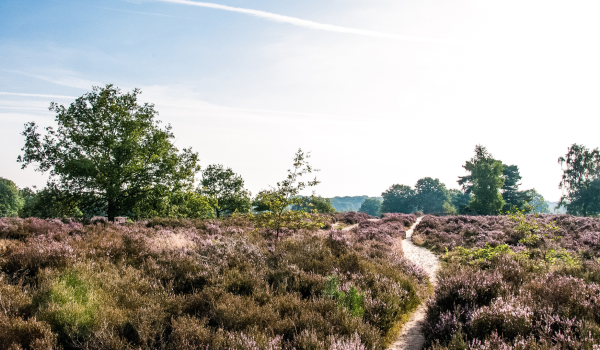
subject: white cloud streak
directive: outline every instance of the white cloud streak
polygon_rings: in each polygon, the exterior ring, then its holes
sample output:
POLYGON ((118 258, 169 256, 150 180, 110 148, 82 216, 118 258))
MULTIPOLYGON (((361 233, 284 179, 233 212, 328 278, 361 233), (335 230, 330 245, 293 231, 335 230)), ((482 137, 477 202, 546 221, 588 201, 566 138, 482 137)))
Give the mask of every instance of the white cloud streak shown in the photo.
POLYGON ((72 96, 56 95, 38 94, 20 93, 0 92, 0 95, 16 96, 29 97, 50 98, 57 98, 72 99, 77 98, 72 96))
POLYGON ((273 21, 282 23, 286 23, 302 27, 318 30, 340 33, 352 34, 365 36, 423 43, 448 44, 446 42, 439 40, 421 37, 399 35, 382 32, 365 30, 320 23, 293 17, 276 14, 259 10, 234 7, 212 3, 200 2, 185 0, 156 0, 158 1, 193 6, 209 8, 247 14, 273 21))

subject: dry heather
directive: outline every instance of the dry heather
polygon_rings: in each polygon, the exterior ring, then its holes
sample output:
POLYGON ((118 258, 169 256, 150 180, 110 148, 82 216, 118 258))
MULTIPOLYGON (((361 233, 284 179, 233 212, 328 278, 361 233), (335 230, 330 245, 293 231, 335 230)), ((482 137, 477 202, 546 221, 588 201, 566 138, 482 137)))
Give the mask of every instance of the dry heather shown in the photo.
POLYGON ((439 275, 434 298, 429 301, 424 329, 427 346, 434 349, 600 349, 600 270, 599 255, 600 219, 581 218, 564 215, 550 215, 539 217, 518 215, 513 217, 425 217, 418 226, 415 234, 425 246, 438 251, 449 251, 441 256, 446 264, 439 275))
POLYGON ((375 224, 360 218, 357 230, 331 230, 319 235, 316 231, 285 232, 278 240, 273 232, 255 229, 246 216, 219 220, 182 220, 158 219, 121 226, 103 223, 85 226, 78 223, 53 220, 0 218, 0 348, 23 349, 338 349, 383 349, 397 333, 399 321, 428 296, 428 280, 425 274, 393 248, 394 239, 404 237, 406 222, 414 221, 411 216, 394 215, 375 224))

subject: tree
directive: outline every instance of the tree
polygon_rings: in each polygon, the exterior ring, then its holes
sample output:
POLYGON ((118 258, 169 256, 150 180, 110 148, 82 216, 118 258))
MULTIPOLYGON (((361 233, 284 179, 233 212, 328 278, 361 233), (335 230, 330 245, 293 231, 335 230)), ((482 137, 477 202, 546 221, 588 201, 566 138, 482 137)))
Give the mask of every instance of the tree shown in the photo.
POLYGON ((195 173, 199 170, 197 154, 186 148, 180 154, 172 142, 174 136, 169 125, 162 129, 159 121, 155 119, 158 113, 152 104, 138 104, 137 97, 141 92, 137 89, 125 94, 111 84, 103 88, 98 87, 78 98, 67 108, 52 102, 49 109, 56 112, 57 129, 48 126, 44 138, 37 132, 37 126, 34 122, 26 123, 24 133, 25 139, 24 154, 17 159, 24 167, 37 162, 37 170, 43 172, 50 171, 51 181, 57 189, 75 196, 87 196, 104 208, 111 221, 115 216, 130 214, 138 202, 144 201, 147 196, 158 188, 165 192, 184 191, 192 187, 195 173))
POLYGON ((20 194, 18 187, 10 180, 0 177, 0 217, 10 217, 17 216, 19 211, 23 207, 24 201, 20 194))
POLYGON ((421 212, 422 210, 424 214, 437 213, 444 213, 444 203, 448 201, 448 192, 444 184, 439 181, 439 179, 434 179, 430 177, 426 177, 418 180, 415 186, 415 202, 421 212))
POLYGON ((369 215, 377 217, 381 216, 381 213, 382 203, 380 200, 371 198, 367 198, 362 204, 359 210, 359 212, 363 212, 369 215))
POLYGON ((231 168, 226 169, 220 164, 215 165, 210 165, 202 171, 201 188, 198 189, 198 192, 213 199, 213 208, 218 218, 224 215, 230 215, 236 211, 241 212, 248 212, 252 206, 251 196, 250 192, 244 189, 244 181, 241 176, 235 174, 231 168))
POLYGON ((205 219, 215 217, 214 209, 214 199, 204 196, 193 190, 165 192, 159 186, 141 201, 137 203, 133 210, 135 217, 140 218, 162 217, 167 218, 190 218, 194 219, 198 218, 205 219))
POLYGON ((528 207, 531 207, 530 211, 534 212, 535 213, 548 213, 550 212, 548 203, 541 194, 536 191, 535 189, 532 189, 528 191, 528 195, 531 199, 528 203, 528 207))
POLYGON ((383 201, 381 209, 381 213, 411 213, 416 210, 415 195, 415 191, 410 186, 394 184, 389 189, 382 193, 383 201))
POLYGON ((320 196, 311 196, 309 197, 302 197, 300 204, 296 204, 292 206, 292 210, 299 211, 304 211, 320 213, 337 213, 336 209, 332 205, 330 198, 324 198, 320 196))
POLYGON ((564 205, 570 214, 583 216, 596 215, 600 213, 600 152, 597 148, 591 151, 583 145, 573 144, 569 149, 565 157, 559 157, 558 161, 561 166, 563 173, 559 188, 563 189, 563 194, 560 199, 559 206, 564 205))
POLYGON ((462 214, 467 214, 469 211, 468 206, 472 198, 470 191, 468 193, 457 189, 449 189, 448 192, 450 199, 450 204, 456 209, 457 213, 462 214))
POLYGON ((319 182, 316 178, 310 181, 300 181, 300 177, 318 170, 309 165, 308 160, 310 153, 304 153, 300 148, 294 156, 293 169, 288 171, 287 178, 268 190, 264 190, 258 193, 254 202, 256 211, 264 212, 254 217, 255 222, 258 227, 263 227, 275 230, 278 238, 282 228, 294 229, 318 227, 323 226, 322 222, 310 220, 310 214, 304 211, 295 211, 289 210, 290 207, 301 204, 303 199, 299 195, 301 191, 308 187, 316 186, 319 182))
POLYGON ((459 177, 458 183, 463 186, 464 193, 472 193, 473 197, 469 204, 469 209, 478 214, 487 215, 496 215, 500 213, 505 203, 501 194, 499 191, 504 184, 503 171, 503 166, 502 162, 495 160, 489 152, 481 145, 475 146, 475 156, 462 167, 470 173, 470 176, 459 177))
MULTIPOLYGON (((81 199, 57 188, 52 183, 41 190, 37 191, 27 188, 20 190, 25 202, 23 207, 19 212, 19 216, 24 218, 28 217, 47 218, 80 218, 84 216, 90 217, 102 213, 89 212, 85 214, 81 211, 80 206, 81 199)), ((85 209, 92 210, 91 206, 85 209)))
POLYGON ((514 165, 509 165, 503 164, 503 170, 504 184, 501 189, 502 191, 502 196, 505 202, 502 211, 505 212, 514 212, 518 211, 527 213, 532 211, 532 207, 528 203, 533 199, 531 196, 531 190, 519 191, 521 177, 518 166, 514 165))

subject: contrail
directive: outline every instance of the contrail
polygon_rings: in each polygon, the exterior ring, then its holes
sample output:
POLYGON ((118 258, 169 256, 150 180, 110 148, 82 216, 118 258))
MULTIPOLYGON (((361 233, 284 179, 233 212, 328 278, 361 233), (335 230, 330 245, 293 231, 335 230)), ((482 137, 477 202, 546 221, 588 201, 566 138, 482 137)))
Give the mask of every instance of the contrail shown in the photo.
POLYGON ((17 93, 4 92, 0 92, 0 95, 20 96, 29 97, 33 97, 52 98, 61 98, 70 99, 74 99, 77 97, 59 95, 55 95, 37 94, 17 93))
POLYGON ((263 11, 243 8, 233 7, 218 4, 185 0, 156 0, 159 1, 194 6, 217 9, 222 10, 247 14, 274 21, 282 23, 286 23, 307 28, 332 32, 353 34, 381 38, 427 43, 446 43, 444 41, 421 37, 398 35, 389 33, 357 29, 327 24, 320 23, 293 17, 281 15, 263 11))

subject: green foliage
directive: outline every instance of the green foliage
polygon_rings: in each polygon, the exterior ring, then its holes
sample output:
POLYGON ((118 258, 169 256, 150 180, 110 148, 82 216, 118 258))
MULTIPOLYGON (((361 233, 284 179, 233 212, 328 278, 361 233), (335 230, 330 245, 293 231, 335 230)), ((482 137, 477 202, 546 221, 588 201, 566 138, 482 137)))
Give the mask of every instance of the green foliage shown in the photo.
POLYGON ((536 191, 535 189, 532 189, 528 191, 528 196, 532 199, 528 202, 528 206, 531 207, 533 213, 548 213, 550 212, 550 208, 548 203, 541 194, 536 191))
POLYGON ((382 213, 381 210, 382 206, 382 202, 380 200, 376 199, 367 198, 362 204, 358 212, 363 212, 372 216, 376 217, 380 217, 382 213))
POLYGON ((99 211, 94 212, 91 205, 86 207, 87 211, 85 214, 80 210, 82 198, 79 196, 72 195, 65 191, 60 190, 53 184, 49 184, 49 186, 39 191, 35 191, 28 188, 23 189, 21 192, 25 200, 25 204, 19 212, 19 217, 56 218, 80 218, 84 216, 90 217, 96 215, 103 215, 102 207, 99 211))
POLYGON ((434 179, 430 177, 426 177, 418 180, 415 186, 415 196, 414 201, 419 210, 426 214, 440 214, 444 212, 444 203, 446 203, 448 199, 448 192, 445 185, 438 180, 440 179, 434 179))
POLYGON ((554 264, 561 263, 569 267, 575 267, 580 265, 581 261, 577 255, 569 252, 564 249, 559 249, 558 251, 553 249, 549 249, 546 253, 544 257, 545 261, 550 264, 554 264))
POLYGON ((252 206, 251 196, 250 192, 244 189, 244 181, 240 175, 235 174, 231 168, 226 169, 220 164, 215 165, 210 165, 202 171, 201 188, 197 189, 199 193, 213 199, 212 206, 215 212, 217 219, 223 215, 230 215, 237 211, 241 213, 245 213, 249 212, 252 206))
POLYGON ((503 165, 503 169, 502 173, 504 178, 504 184, 502 187, 502 196, 505 202, 502 211, 504 212, 519 211, 523 211, 527 213, 533 211, 533 207, 529 204, 533 199, 532 195, 534 190, 519 191, 519 182, 522 178, 517 165, 503 165))
POLYGON ((450 203, 450 202, 447 201, 443 203, 443 207, 442 207, 444 215, 458 215, 458 211, 455 206, 450 203))
POLYGON ((362 318, 365 312, 364 305, 364 295, 360 294, 354 286, 351 285, 347 293, 339 290, 339 278, 335 275, 330 275, 327 280, 323 294, 337 300, 340 306, 345 308, 353 316, 362 318))
POLYGON ((304 211, 318 213, 337 213, 336 209, 332 206, 330 198, 324 198, 320 196, 311 196, 309 197, 302 197, 300 204, 296 204, 292 206, 292 210, 299 211, 304 211))
POLYGON ((78 271, 74 270, 70 270, 65 272, 53 281, 49 291, 39 297, 34 301, 41 310, 40 318, 50 324, 53 330, 59 334, 59 339, 74 341, 81 341, 88 338, 92 330, 96 316, 100 307, 100 301, 98 297, 98 292, 87 282, 83 279, 78 271))
POLYGON ((515 229, 522 238, 518 241, 531 248, 539 247, 543 240, 548 240, 552 242, 560 239, 560 236, 554 236, 553 233, 559 232, 559 227, 553 222, 541 225, 537 221, 538 215, 537 213, 531 216, 527 216, 524 212, 516 211, 516 212, 508 214, 508 218, 513 222, 516 223, 515 229))
POLYGON ((448 193, 450 200, 450 204, 457 210, 459 214, 467 214, 469 211, 468 206, 472 198, 472 195, 469 189, 467 193, 457 189, 448 189, 448 193))
POLYGON ((214 217, 214 205, 215 200, 202 195, 194 191, 181 191, 169 192, 161 187, 156 187, 143 200, 138 202, 131 212, 130 216, 138 219, 159 217, 166 218, 176 218, 205 219, 214 217))
POLYGON ((562 179, 559 186, 566 192, 560 199, 559 206, 565 205, 568 213, 574 215, 588 216, 600 214, 600 151, 598 148, 591 150, 582 145, 572 144, 564 158, 560 157, 558 161, 562 168, 563 172, 562 179))
POLYGON ((482 248, 475 248, 469 249, 461 247, 456 247, 452 253, 446 252, 445 260, 457 263, 460 265, 476 265, 487 262, 498 256, 505 254, 514 254, 507 244, 504 244, 493 247, 487 244, 482 248))
POLYGON ((37 162, 37 170, 43 172, 50 171, 51 180, 56 188, 71 195, 83 197, 93 201, 95 206, 104 206, 109 219, 131 212, 138 202, 143 201, 157 186, 164 187, 166 192, 175 192, 192 188, 195 173, 199 170, 197 154, 188 149, 179 153, 172 143, 174 136, 169 125, 162 130, 159 126, 160 122, 155 119, 157 113, 152 104, 139 104, 137 98, 141 92, 137 89, 125 94, 111 84, 103 88, 95 86, 92 91, 76 99, 68 108, 52 102, 50 109, 56 113, 57 130, 49 126, 44 137, 39 134, 35 122, 26 123, 23 134, 25 138, 24 154, 17 159, 24 167, 37 162))
POLYGON ((10 180, 0 177, 0 217, 8 217, 17 216, 20 209, 23 207, 24 201, 21 195, 17 186, 10 180))
POLYGON ((268 228, 276 231, 278 237, 283 228, 293 229, 304 228, 315 226, 320 227, 325 224, 319 220, 315 221, 310 220, 310 214, 300 211, 289 211, 290 206, 299 205, 302 203, 302 198, 298 194, 307 187, 315 186, 320 182, 316 179, 305 182, 299 180, 302 176, 319 170, 314 169, 309 165, 308 160, 310 153, 305 153, 299 148, 294 157, 293 166, 293 170, 288 170, 288 174, 286 179, 277 183, 277 186, 270 189, 259 192, 254 202, 256 206, 255 211, 266 211, 255 216, 255 222, 258 227, 268 228))
POLYGON ((504 199, 499 191, 504 184, 503 171, 503 166, 502 162, 495 160, 489 152, 481 145, 475 146, 475 156, 462 167, 472 174, 468 176, 459 178, 458 183, 463 186, 465 192, 472 193, 473 197, 468 208, 478 214, 487 215, 496 215, 500 213, 505 203, 504 199))
POLYGON ((382 207, 381 209, 382 213, 413 213, 417 208, 415 201, 415 191, 410 186, 394 184, 389 189, 382 193, 383 199, 382 207))

